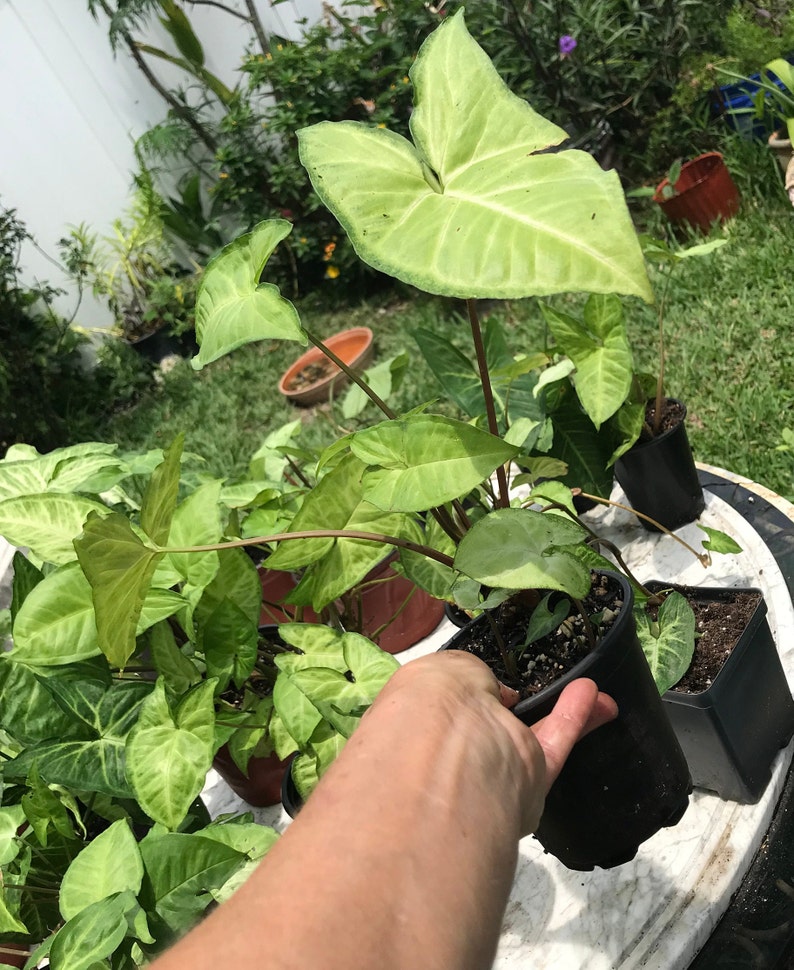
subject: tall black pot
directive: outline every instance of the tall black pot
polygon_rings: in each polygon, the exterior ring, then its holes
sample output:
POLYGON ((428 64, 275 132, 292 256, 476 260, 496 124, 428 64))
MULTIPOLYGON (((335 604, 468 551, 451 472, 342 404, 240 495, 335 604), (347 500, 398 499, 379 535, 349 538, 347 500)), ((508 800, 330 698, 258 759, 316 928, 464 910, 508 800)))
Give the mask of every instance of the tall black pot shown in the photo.
MULTIPOLYGON (((610 868, 632 860, 641 844, 660 829, 677 823, 687 809, 691 784, 686 760, 670 725, 637 636, 632 613, 633 593, 623 577, 608 573, 623 589, 623 607, 611 629, 585 659, 550 687, 519 703, 512 711, 528 726, 549 714, 566 684, 579 677, 589 677, 616 701, 620 712, 616 720, 599 728, 578 742, 548 795, 536 837, 546 849, 570 869, 587 871, 597 867, 610 868)), ((442 649, 463 649, 476 624, 484 625, 487 621, 483 616, 455 635, 442 649)))
MULTIPOLYGON (((651 517, 670 531, 698 518, 706 505, 685 428, 686 408, 682 405, 684 417, 678 425, 666 432, 648 440, 638 442, 615 463, 615 474, 633 509, 651 517)), ((648 531, 660 531, 644 519, 639 520, 648 531)))

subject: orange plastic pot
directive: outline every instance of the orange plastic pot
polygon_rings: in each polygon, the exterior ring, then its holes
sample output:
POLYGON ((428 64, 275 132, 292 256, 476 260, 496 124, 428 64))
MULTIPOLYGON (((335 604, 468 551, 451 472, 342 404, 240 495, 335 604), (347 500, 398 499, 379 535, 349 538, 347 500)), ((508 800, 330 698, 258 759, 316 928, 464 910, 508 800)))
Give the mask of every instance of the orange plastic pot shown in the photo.
POLYGON ((665 199, 665 189, 670 186, 667 177, 657 186, 653 200, 658 203, 667 217, 674 223, 686 224, 706 232, 714 222, 722 222, 738 214, 740 203, 738 191, 720 153, 710 152, 684 164, 674 187, 676 194, 665 199))
MULTIPOLYGON (((282 394, 294 403, 306 406, 328 400, 330 394, 348 382, 348 377, 317 348, 313 347, 301 356, 282 376, 279 382, 279 389, 282 394), (296 387, 296 380, 300 372, 313 365, 322 365, 328 368, 323 376, 313 382, 296 387)), ((347 365, 357 370, 365 368, 373 357, 373 333, 368 327, 355 327, 332 336, 324 341, 325 345, 347 365)))

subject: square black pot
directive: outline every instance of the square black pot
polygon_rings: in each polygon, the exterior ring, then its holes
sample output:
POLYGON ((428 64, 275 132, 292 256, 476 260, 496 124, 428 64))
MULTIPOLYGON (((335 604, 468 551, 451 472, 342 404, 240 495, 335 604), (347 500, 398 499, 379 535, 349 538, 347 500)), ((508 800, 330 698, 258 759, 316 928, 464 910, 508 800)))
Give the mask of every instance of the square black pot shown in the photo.
MULTIPOLYGON (((787 744, 794 733, 794 703, 766 617, 767 607, 762 597, 751 619, 732 652, 708 689, 698 694, 689 694, 670 689, 663 696, 664 706, 686 757, 694 785, 718 793, 722 798, 743 803, 754 803, 759 799, 771 777, 771 765, 779 750, 787 744)), ((687 598, 711 601, 730 598, 736 592, 762 592, 756 589, 693 588, 676 586, 687 598)), ((670 584, 654 582, 646 584, 652 590, 670 588, 670 584)))

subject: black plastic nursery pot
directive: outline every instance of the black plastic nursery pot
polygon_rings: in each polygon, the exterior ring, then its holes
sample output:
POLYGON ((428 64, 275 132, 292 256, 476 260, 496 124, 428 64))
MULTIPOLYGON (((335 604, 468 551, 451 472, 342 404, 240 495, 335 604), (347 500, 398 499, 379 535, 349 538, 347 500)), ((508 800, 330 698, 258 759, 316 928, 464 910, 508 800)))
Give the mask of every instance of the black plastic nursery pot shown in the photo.
MULTIPOLYGON (((683 408, 683 418, 676 426, 655 437, 637 442, 615 464, 616 479, 625 493, 633 509, 655 520, 667 529, 674 530, 698 518, 706 505, 689 443, 685 425, 686 407, 674 399, 667 399, 683 408)), ((641 524, 650 531, 660 531, 653 525, 640 517, 641 524)))
MULTIPOLYGON (((779 750, 789 742, 794 732, 794 703, 767 620, 767 607, 760 590, 676 587, 687 599, 701 602, 732 601, 738 592, 758 594, 761 598, 750 620, 724 664, 708 689, 695 694, 670 689, 663 696, 664 706, 687 759, 694 785, 718 793, 722 798, 752 804, 760 798, 771 777, 771 766, 779 750)), ((653 591, 670 588, 670 584, 654 582, 646 584, 653 591)))
MULTIPOLYGON (((535 834, 545 850, 558 858, 568 869, 588 871, 596 867, 609 868, 631 861, 640 845, 663 827, 675 825, 687 809, 691 783, 686 761, 666 714, 637 636, 632 612, 633 596, 630 586, 621 576, 607 574, 621 585, 623 604, 618 618, 593 651, 559 680, 532 697, 519 702, 512 711, 528 726, 549 714, 565 685, 578 677, 589 677, 617 702, 619 718, 593 732, 577 743, 548 795, 539 828, 535 834)), ((472 632, 488 623, 482 616, 457 633, 442 649, 465 649, 472 632)))

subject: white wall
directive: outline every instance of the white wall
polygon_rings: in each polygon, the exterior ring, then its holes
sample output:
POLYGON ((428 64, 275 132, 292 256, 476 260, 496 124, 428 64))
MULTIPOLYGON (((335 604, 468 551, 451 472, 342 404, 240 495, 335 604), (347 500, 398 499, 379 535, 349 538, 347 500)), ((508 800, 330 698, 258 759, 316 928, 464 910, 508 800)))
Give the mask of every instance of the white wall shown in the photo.
MULTIPOLYGON (((87 0, 0 0, 0 202, 14 209, 47 254, 57 257, 57 240, 67 233, 67 225, 85 222, 102 235, 127 206, 134 162, 132 141, 164 116, 167 108, 124 50, 112 55, 104 22, 96 23, 88 12, 87 0)), ((184 6, 205 49, 208 67, 232 87, 237 82, 237 63, 250 32, 246 24, 215 8, 184 6)), ((319 19, 323 0, 290 0, 272 7, 268 0, 256 0, 266 29, 298 38, 297 18, 319 19)), ((56 267, 31 246, 23 254, 23 276, 29 281, 37 278, 58 286, 70 286, 56 267)), ((80 322, 88 327, 108 324, 105 309, 87 300, 80 314, 80 322)), ((153 70, 169 83, 182 79, 179 70, 152 59, 153 70)), ((173 51, 169 36, 158 26, 147 42, 173 51)), ((62 313, 69 314, 74 307, 74 292, 58 301, 62 313)))

